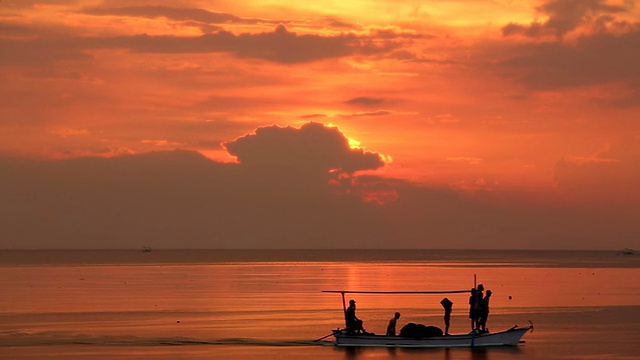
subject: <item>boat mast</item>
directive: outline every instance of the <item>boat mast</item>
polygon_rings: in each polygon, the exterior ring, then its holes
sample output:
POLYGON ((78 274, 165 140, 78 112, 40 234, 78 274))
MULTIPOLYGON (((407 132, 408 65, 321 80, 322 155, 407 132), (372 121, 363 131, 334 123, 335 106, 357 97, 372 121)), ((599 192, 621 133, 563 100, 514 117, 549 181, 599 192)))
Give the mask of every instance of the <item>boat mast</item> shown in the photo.
POLYGON ((343 306, 343 310, 345 321, 345 327, 348 327, 346 315, 346 311, 347 311, 346 307, 345 296, 345 292, 341 292, 342 302, 343 306))

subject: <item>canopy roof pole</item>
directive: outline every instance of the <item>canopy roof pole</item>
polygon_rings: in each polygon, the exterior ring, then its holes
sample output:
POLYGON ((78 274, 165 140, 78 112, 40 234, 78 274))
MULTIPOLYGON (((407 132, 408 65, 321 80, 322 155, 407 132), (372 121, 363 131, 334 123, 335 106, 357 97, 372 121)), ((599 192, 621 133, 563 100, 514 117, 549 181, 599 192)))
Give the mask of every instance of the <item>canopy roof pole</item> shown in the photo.
POLYGON ((344 295, 348 293, 355 294, 405 294, 409 295, 416 294, 445 294, 464 293, 468 293, 472 290, 456 290, 434 291, 362 291, 340 290, 322 290, 322 292, 329 293, 341 293, 343 300, 343 306, 346 313, 346 307, 344 299, 344 295))

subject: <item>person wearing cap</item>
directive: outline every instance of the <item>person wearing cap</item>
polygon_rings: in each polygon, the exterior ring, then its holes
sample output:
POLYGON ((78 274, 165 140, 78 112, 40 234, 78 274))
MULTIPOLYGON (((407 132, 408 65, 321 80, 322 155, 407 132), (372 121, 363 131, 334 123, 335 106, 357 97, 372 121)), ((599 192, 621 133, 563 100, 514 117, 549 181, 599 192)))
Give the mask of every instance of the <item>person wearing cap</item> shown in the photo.
POLYGON ((356 309, 356 303, 352 298, 349 302, 349 306, 345 313, 345 317, 347 329, 348 334, 366 333, 363 328, 363 324, 362 320, 358 319, 355 313, 356 309))
POLYGON ((400 317, 401 314, 399 312, 395 312, 394 316, 389 322, 387 329, 386 335, 389 336, 396 336, 396 325, 397 321, 400 317))

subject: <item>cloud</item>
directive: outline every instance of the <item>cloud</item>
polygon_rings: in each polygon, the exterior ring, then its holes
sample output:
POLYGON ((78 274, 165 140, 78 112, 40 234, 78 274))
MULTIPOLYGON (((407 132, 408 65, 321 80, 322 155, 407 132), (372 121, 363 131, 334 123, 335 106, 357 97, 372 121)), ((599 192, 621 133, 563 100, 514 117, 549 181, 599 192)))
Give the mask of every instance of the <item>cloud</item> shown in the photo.
POLYGON ((365 175, 356 177, 348 176, 342 176, 335 180, 335 183, 339 185, 337 193, 340 194, 355 195, 361 199, 366 203, 370 203, 380 205, 390 204, 398 200, 399 196, 394 185, 388 179, 376 176, 365 175))
POLYGON ((365 117, 369 117, 386 116, 392 114, 392 112, 387 110, 379 110, 377 111, 363 112, 359 112, 347 114, 337 114, 337 116, 345 118, 365 117))
POLYGON ((241 18, 228 13, 211 12, 203 9, 195 8, 182 8, 163 6, 131 6, 127 7, 103 8, 87 8, 80 11, 86 14, 103 16, 107 15, 128 16, 135 17, 156 18, 163 17, 174 20, 185 21, 191 20, 211 24, 218 24, 232 22, 238 22, 242 20, 241 18))
POLYGON ((474 157, 450 157, 445 159, 448 161, 459 162, 461 162, 466 163, 470 165, 476 165, 480 164, 483 160, 482 158, 474 157))
POLYGON ((58 129, 50 131, 50 133, 57 135, 64 138, 71 136, 73 136, 86 135, 90 133, 88 129, 84 129, 63 128, 65 129, 58 129))
POLYGON ((192 22, 204 24, 228 24, 232 23, 245 24, 276 24, 280 22, 274 20, 238 17, 232 14, 217 12, 212 12, 204 9, 196 8, 186 8, 163 6, 129 6, 127 7, 115 7, 111 8, 103 7, 86 8, 81 12, 90 15, 104 16, 106 15, 139 17, 148 18, 158 18, 163 17, 171 20, 187 22, 192 22))
MULTIPOLYGON (((504 42, 497 46, 491 47, 494 53, 503 54, 503 59, 489 66, 494 70, 521 83, 534 90, 552 90, 573 87, 622 85, 614 98, 592 99, 592 103, 618 107, 632 107, 640 105, 640 69, 637 65, 640 61, 640 48, 636 44, 640 43, 640 22, 624 19, 630 14, 631 2, 624 5, 612 5, 603 0, 552 0, 544 3, 536 9, 549 17, 545 22, 536 21, 527 26, 513 23, 506 25, 503 29, 503 35, 508 36, 520 34, 537 40, 512 43, 504 42)), ((612 97, 608 91, 606 96, 612 97)))
POLYGON ((556 164, 554 177, 559 187, 568 194, 579 201, 603 205, 624 206, 631 205, 635 206, 640 200, 640 193, 637 186, 640 181, 640 155, 632 144, 633 140, 629 139, 618 143, 610 148, 609 146, 602 152, 588 156, 567 157, 559 160, 556 164))
POLYGON ((33 29, 27 26, 22 25, 20 24, 4 23, 0 25, 0 37, 20 37, 33 36, 35 33, 33 29))
MULTIPOLYGON (((363 191, 356 190, 360 186, 354 171, 377 168, 383 165, 377 154, 349 148, 346 139, 339 130, 315 123, 310 123, 298 128, 266 127, 228 143, 227 147, 239 158, 238 164, 213 162, 196 152, 179 150, 110 157, 89 157, 52 161, 36 161, 14 158, 0 158, 0 171, 8 176, 0 177, 0 224, 5 230, 3 238, 19 247, 128 248, 149 245, 155 247, 230 248, 263 247, 315 248, 326 242, 340 247, 341 237, 369 234, 379 226, 367 223, 371 220, 371 201, 391 201, 390 195, 379 186, 363 191), (349 183, 339 184, 328 182, 330 176, 351 179, 349 183), (329 174, 329 169, 343 169, 329 174)), ((9 244, 0 239, 0 247, 9 244)))
POLYGON ((301 35, 288 31, 285 25, 279 24, 273 32, 234 34, 225 30, 199 36, 155 36, 147 35, 108 37, 72 37, 44 38, 27 41, 0 39, 0 47, 11 50, 0 53, 0 64, 21 65, 26 62, 41 65, 63 60, 74 60, 90 58, 84 51, 92 49, 125 49, 138 53, 176 54, 185 53, 230 53, 241 58, 252 58, 287 64, 306 63, 320 60, 358 55, 369 56, 388 53, 402 45, 393 41, 371 39, 367 37, 360 37, 352 33, 346 33, 334 36, 326 36, 311 34, 301 35))
POLYGON ((344 102, 351 105, 372 106, 378 105, 384 102, 384 99, 380 98, 362 97, 357 97, 344 102))
POLYGON ((640 61, 640 47, 636 46, 640 41, 640 23, 633 32, 621 34, 600 33, 590 36, 585 36, 578 39, 572 44, 566 44, 559 42, 521 45, 513 51, 522 55, 503 61, 500 65, 506 68, 519 69, 524 72, 524 76, 520 77, 520 81, 535 89, 551 89, 564 87, 581 86, 614 82, 622 82, 630 85, 640 81, 640 69, 637 65, 640 61))
POLYGON ((384 165, 380 155, 349 147, 348 139, 336 128, 327 127, 320 123, 311 122, 304 125, 300 128, 271 126, 257 128, 254 134, 246 135, 224 145, 230 154, 237 157, 239 163, 244 166, 265 167, 278 171, 290 168, 317 176, 321 176, 335 170, 350 174, 364 170, 374 170, 384 165))
POLYGON ((65 61, 85 60, 92 59, 92 56, 83 52, 83 47, 73 43, 68 43, 64 41, 48 39, 24 40, 5 39, 0 39, 0 49, 4 49, 0 53, 0 66, 4 65, 15 66, 43 66, 58 62, 65 61))
POLYGON ((551 0, 544 3, 536 9, 549 17, 544 23, 536 21, 527 26, 514 23, 510 23, 503 28, 503 35, 508 36, 518 34, 523 34, 530 37, 538 37, 551 34, 560 37, 576 29, 585 23, 595 18, 599 21, 605 21, 610 18, 604 17, 605 15, 623 13, 628 11, 625 7, 607 4, 605 0, 551 0))
POLYGON ((160 147, 174 146, 175 147, 181 145, 179 142, 177 142, 161 139, 157 139, 153 140, 149 139, 144 139, 146 140, 141 140, 141 143, 147 144, 151 144, 160 147))
POLYGON ((434 39, 438 37, 426 34, 421 34, 414 31, 404 31, 396 29, 371 29, 371 35, 373 38, 384 39, 395 39, 399 38, 414 39, 434 39))
MULTIPOLYGON (((353 170, 374 167, 376 163, 362 153, 347 148, 338 130, 311 123, 300 129, 268 127, 233 142, 245 163, 216 163, 195 152, 179 150, 110 157, 91 157, 54 161, 40 161, 0 157, 0 226, 3 230, 0 247, 36 248, 137 248, 148 245, 157 248, 383 248, 506 248, 551 248, 610 248, 635 247, 640 230, 637 212, 598 210, 591 214, 586 207, 519 206, 512 201, 477 201, 447 189, 426 186, 398 179, 367 175, 359 176, 343 173, 329 181, 323 171, 332 166, 344 166, 353 170), (273 157, 254 153, 280 154, 288 150, 308 160, 315 171, 304 176, 294 176, 308 167, 293 155, 275 160, 279 168, 273 169, 273 157), (611 229, 617 229, 616 237, 611 237, 611 229)), ((497 191, 485 191, 487 198, 498 196, 497 191)))
POLYGON ((315 113, 317 114, 308 114, 302 115, 299 117, 305 119, 322 118, 327 117, 327 115, 325 114, 315 113))
POLYGON ((361 26, 357 24, 348 23, 343 21, 339 18, 332 16, 327 16, 320 20, 322 24, 324 24, 332 28, 337 28, 352 29, 356 30, 361 29, 361 26))
POLYGON ((66 5, 76 3, 80 0, 32 0, 10 1, 4 1, 1 5, 2 7, 6 7, 10 9, 14 9, 29 8, 33 7, 35 5, 66 5))

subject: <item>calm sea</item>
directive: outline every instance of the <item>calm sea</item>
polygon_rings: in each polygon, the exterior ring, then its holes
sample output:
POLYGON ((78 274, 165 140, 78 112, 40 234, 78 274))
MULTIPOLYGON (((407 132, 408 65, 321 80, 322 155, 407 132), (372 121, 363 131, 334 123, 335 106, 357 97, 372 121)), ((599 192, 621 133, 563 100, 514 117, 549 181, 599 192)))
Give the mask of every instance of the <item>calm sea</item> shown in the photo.
MULTIPOLYGON (((298 251, 172 250, 134 251, 10 251, 0 251, 0 358, 5 359, 434 359, 640 359, 640 256, 606 252, 539 251, 395 251, 380 250, 298 251), (492 332, 533 322, 535 329, 524 336, 525 344, 515 348, 410 350, 402 349, 344 349, 333 347, 329 339, 315 341, 343 324, 341 297, 321 290, 409 291, 416 290, 461 290, 473 287, 474 277, 493 293, 488 327, 492 332)), ((381 334, 395 311, 401 312, 399 327, 410 321, 442 327, 441 295, 357 295, 358 313, 368 331, 381 334)), ((454 301, 451 333, 469 333, 467 293, 446 296, 454 301)))

